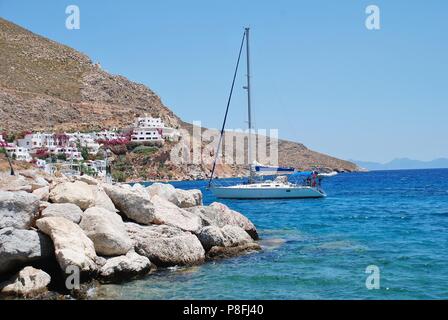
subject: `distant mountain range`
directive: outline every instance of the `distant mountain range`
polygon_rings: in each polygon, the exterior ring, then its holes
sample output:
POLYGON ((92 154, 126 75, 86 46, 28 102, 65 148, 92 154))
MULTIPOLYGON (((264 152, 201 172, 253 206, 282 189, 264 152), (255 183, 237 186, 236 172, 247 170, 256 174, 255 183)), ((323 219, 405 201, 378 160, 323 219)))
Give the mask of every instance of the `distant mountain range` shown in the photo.
POLYGON ((427 169, 444 168, 448 168, 448 158, 440 158, 429 161, 423 161, 415 160, 407 158, 398 158, 386 163, 381 163, 364 161, 350 160, 350 161, 355 163, 359 166, 365 169, 370 170, 389 170, 412 169, 427 169))

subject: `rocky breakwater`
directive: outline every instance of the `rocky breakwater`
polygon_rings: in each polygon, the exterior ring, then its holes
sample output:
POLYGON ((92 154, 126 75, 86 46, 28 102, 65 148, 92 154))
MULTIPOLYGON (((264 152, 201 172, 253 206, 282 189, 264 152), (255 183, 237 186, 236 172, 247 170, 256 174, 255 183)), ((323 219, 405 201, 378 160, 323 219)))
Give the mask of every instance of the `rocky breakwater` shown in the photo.
POLYGON ((156 183, 148 187, 138 184, 106 184, 88 177, 54 177, 35 170, 20 172, 16 177, 0 173, 0 296, 9 295, 23 297, 48 297, 51 290, 80 297, 77 288, 67 288, 69 277, 75 285, 78 276, 80 283, 109 282, 119 282, 145 275, 158 268, 197 265, 211 259, 233 256, 250 251, 259 250, 257 229, 246 217, 219 202, 204 207, 200 190, 181 190, 167 184, 156 183))

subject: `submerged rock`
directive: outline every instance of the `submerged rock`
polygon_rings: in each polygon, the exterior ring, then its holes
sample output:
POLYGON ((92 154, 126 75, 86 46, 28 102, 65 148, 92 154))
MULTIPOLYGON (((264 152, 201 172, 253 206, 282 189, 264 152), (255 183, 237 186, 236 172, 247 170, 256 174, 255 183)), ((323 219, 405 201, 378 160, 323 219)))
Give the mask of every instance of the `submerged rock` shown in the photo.
POLYGON ((237 226, 243 229, 256 241, 259 237, 256 228, 252 222, 246 217, 240 213, 236 211, 232 210, 222 203, 215 202, 207 206, 199 206, 185 209, 199 216, 202 220, 204 226, 216 226, 222 228, 227 225, 237 226))
POLYGON ((50 194, 50 198, 51 202, 58 203, 71 203, 75 204, 84 210, 94 205, 95 201, 94 195, 92 191, 87 183, 80 181, 76 181, 74 182, 63 182, 58 184, 51 190, 50 194))
POLYGON ((88 238, 80 227, 71 221, 61 217, 47 217, 36 220, 36 225, 41 231, 50 236, 54 244, 56 258, 63 272, 67 271, 69 266, 74 266, 78 267, 81 273, 87 273, 89 274, 97 271, 97 266, 96 262, 98 258, 96 254, 93 242, 88 238))
POLYGON ((44 260, 53 256, 53 245, 51 239, 42 233, 34 230, 23 230, 10 227, 8 228, 0 229, 0 274, 16 270, 19 267, 31 263, 44 260))
POLYGON ((110 256, 114 256, 126 254, 133 246, 133 243, 126 231, 122 218, 116 213, 100 207, 93 207, 86 210, 83 214, 80 226, 89 238, 93 241, 96 253, 100 255, 110 256))
POLYGON ((179 265, 194 265, 202 263, 205 258, 205 251, 197 237, 191 233, 183 231, 175 227, 164 225, 141 226, 134 223, 125 223, 127 231, 134 243, 136 252, 148 258, 155 265, 163 267, 179 265))
POLYGON ((207 253, 207 259, 214 259, 229 258, 240 255, 243 253, 246 253, 253 252, 261 250, 261 249, 258 243, 252 242, 253 243, 249 243, 237 246, 231 247, 223 247, 215 246, 210 249, 207 253))
POLYGON ((17 192, 0 191, 0 228, 12 227, 20 229, 29 229, 37 216, 39 207, 39 198, 32 194, 23 191, 17 192))
POLYGON ((102 281, 119 281, 132 278, 141 275, 143 275, 149 272, 151 268, 151 263, 149 259, 136 253, 133 251, 129 251, 126 255, 118 256, 119 257, 108 258, 105 264, 100 268, 99 275, 102 281))
POLYGON ((23 269, 13 277, 0 285, 1 294, 7 295, 11 295, 29 298, 41 293, 47 291, 47 287, 51 281, 51 277, 45 272, 41 270, 28 266, 23 269))
POLYGON ((54 203, 48 205, 42 212, 41 217, 62 217, 73 222, 77 224, 81 221, 82 214, 82 210, 76 205, 71 203, 54 203))
POLYGON ((235 247, 251 243, 255 243, 253 239, 249 236, 247 232, 241 228, 237 226, 226 225, 222 228, 214 226, 208 226, 203 228, 198 234, 198 238, 205 249, 207 251, 216 246, 221 247, 235 247))

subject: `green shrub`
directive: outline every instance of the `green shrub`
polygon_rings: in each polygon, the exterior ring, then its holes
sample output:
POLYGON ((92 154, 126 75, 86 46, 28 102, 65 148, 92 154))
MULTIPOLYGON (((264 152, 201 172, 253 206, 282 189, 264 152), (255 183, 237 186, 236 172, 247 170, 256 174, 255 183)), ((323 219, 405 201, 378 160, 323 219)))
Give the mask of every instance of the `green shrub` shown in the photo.
POLYGON ((58 153, 57 155, 57 159, 59 160, 66 161, 67 159, 67 157, 65 153, 58 153))
POLYGON ((88 160, 89 158, 89 152, 87 147, 83 147, 81 150, 81 156, 82 156, 84 160, 88 160))
POLYGON ((141 145, 136 147, 131 151, 134 153, 148 155, 155 153, 158 149, 157 147, 149 146, 148 146, 141 145))
POLYGON ((126 174, 124 172, 120 171, 113 171, 112 174, 113 179, 118 182, 125 182, 126 180, 126 174))

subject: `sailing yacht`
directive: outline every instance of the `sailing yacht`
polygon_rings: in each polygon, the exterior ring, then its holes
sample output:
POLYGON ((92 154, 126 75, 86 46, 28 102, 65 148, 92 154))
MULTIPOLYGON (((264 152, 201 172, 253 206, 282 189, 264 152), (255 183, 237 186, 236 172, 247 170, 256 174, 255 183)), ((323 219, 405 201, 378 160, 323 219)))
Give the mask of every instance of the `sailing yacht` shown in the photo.
POLYGON ((327 196, 321 187, 321 182, 324 177, 329 176, 328 174, 320 174, 315 171, 301 172, 291 168, 262 165, 252 160, 252 127, 251 104, 250 70, 249 39, 249 28, 245 28, 241 44, 226 110, 216 154, 208 187, 217 198, 238 199, 272 199, 295 198, 319 198, 327 196), (249 174, 248 181, 244 183, 228 186, 220 186, 213 182, 214 173, 216 166, 216 162, 222 142, 225 126, 239 64, 244 43, 246 44, 246 52, 247 82, 245 88, 247 92, 248 118, 248 129, 249 133, 248 146, 249 174), (275 180, 261 180, 266 176, 276 176, 275 180))

